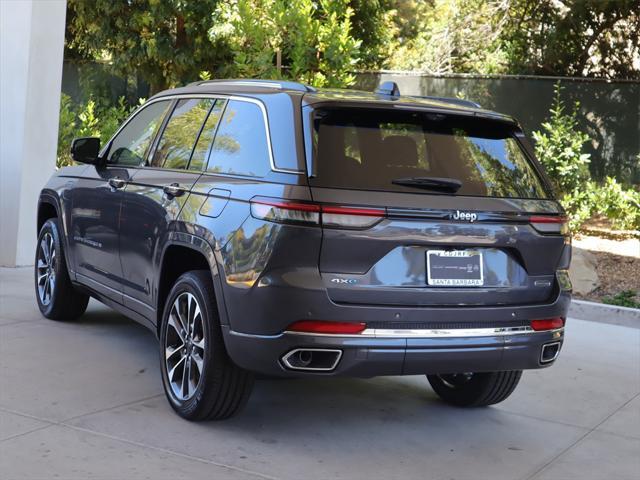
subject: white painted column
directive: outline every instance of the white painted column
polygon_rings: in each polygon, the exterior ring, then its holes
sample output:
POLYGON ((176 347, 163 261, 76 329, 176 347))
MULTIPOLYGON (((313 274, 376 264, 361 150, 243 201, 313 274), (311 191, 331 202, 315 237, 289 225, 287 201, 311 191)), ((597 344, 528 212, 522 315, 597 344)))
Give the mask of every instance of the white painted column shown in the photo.
POLYGON ((36 240, 36 211, 39 191, 55 169, 65 29, 66 0, 0 0, 0 266, 33 265, 36 240))

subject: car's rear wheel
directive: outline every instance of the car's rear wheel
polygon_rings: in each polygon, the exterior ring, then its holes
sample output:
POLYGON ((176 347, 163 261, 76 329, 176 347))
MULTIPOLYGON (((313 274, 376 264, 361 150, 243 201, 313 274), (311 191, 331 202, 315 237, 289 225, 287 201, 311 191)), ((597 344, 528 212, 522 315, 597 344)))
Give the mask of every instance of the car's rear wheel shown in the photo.
POLYGON ((253 375, 234 364, 228 355, 224 346, 210 273, 206 271, 192 271, 184 274, 176 281, 166 301, 160 330, 161 362, 163 385, 170 404, 179 415, 190 420, 216 420, 228 418, 237 413, 247 403, 253 384, 253 375))
POLYGON ((445 401, 453 405, 464 407, 476 407, 492 405, 503 401, 513 393, 522 375, 522 371, 500 371, 498 372, 468 373, 433 375, 427 375, 428 380, 435 392, 445 401))
POLYGON ((70 280, 67 268, 63 244, 57 217, 45 221, 39 233, 36 251, 34 272, 35 280, 35 290, 38 306, 42 314, 47 318, 55 320, 74 320, 85 312, 89 300, 89 296, 75 289, 70 280))

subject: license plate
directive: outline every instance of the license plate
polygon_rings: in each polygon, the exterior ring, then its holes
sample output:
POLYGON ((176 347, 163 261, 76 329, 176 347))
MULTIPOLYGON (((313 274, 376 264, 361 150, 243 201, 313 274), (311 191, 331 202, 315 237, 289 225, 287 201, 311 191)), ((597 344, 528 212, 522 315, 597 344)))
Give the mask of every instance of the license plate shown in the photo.
POLYGON ((443 286, 483 286, 483 268, 482 253, 470 250, 429 250, 427 253, 427 273, 428 285, 443 286))

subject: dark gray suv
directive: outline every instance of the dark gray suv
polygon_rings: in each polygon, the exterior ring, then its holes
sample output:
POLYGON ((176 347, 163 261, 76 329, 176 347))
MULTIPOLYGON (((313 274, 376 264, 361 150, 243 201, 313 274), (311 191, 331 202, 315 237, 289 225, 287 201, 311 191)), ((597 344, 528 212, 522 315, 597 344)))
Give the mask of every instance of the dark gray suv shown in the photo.
POLYGON ((37 302, 44 316, 61 321, 81 316, 90 296, 151 328, 159 337, 163 384, 171 406, 183 417, 194 420, 227 418, 237 412, 249 398, 255 373, 271 376, 371 376, 425 374, 438 396, 457 406, 481 406, 501 402, 514 391, 523 370, 551 366, 561 349, 571 288, 567 273, 572 252, 563 213, 516 120, 458 99, 401 96, 395 83, 383 84, 375 93, 315 89, 298 83, 254 80, 204 81, 158 94, 137 110, 100 151, 98 138, 74 139, 71 155, 80 165, 60 169, 40 192, 35 280, 37 302))

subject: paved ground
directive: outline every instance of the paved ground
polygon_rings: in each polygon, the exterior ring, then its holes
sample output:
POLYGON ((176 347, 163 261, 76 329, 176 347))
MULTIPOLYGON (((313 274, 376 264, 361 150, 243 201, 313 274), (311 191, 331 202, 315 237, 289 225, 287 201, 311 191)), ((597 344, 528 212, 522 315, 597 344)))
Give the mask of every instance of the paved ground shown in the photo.
POLYGON ((4 479, 44 478, 85 479, 258 479, 262 478, 305 479, 348 478, 381 479, 638 479, 640 474, 640 330, 571 319, 568 324, 566 345, 556 366, 548 370, 526 373, 514 395, 499 407, 464 411, 440 404, 424 377, 398 377, 367 380, 259 381, 246 410, 237 418, 221 423, 192 424, 177 417, 165 401, 160 380, 155 340, 148 330, 93 302, 80 323, 58 323, 42 319, 33 300, 30 269, 0 269, 0 477, 4 479))

